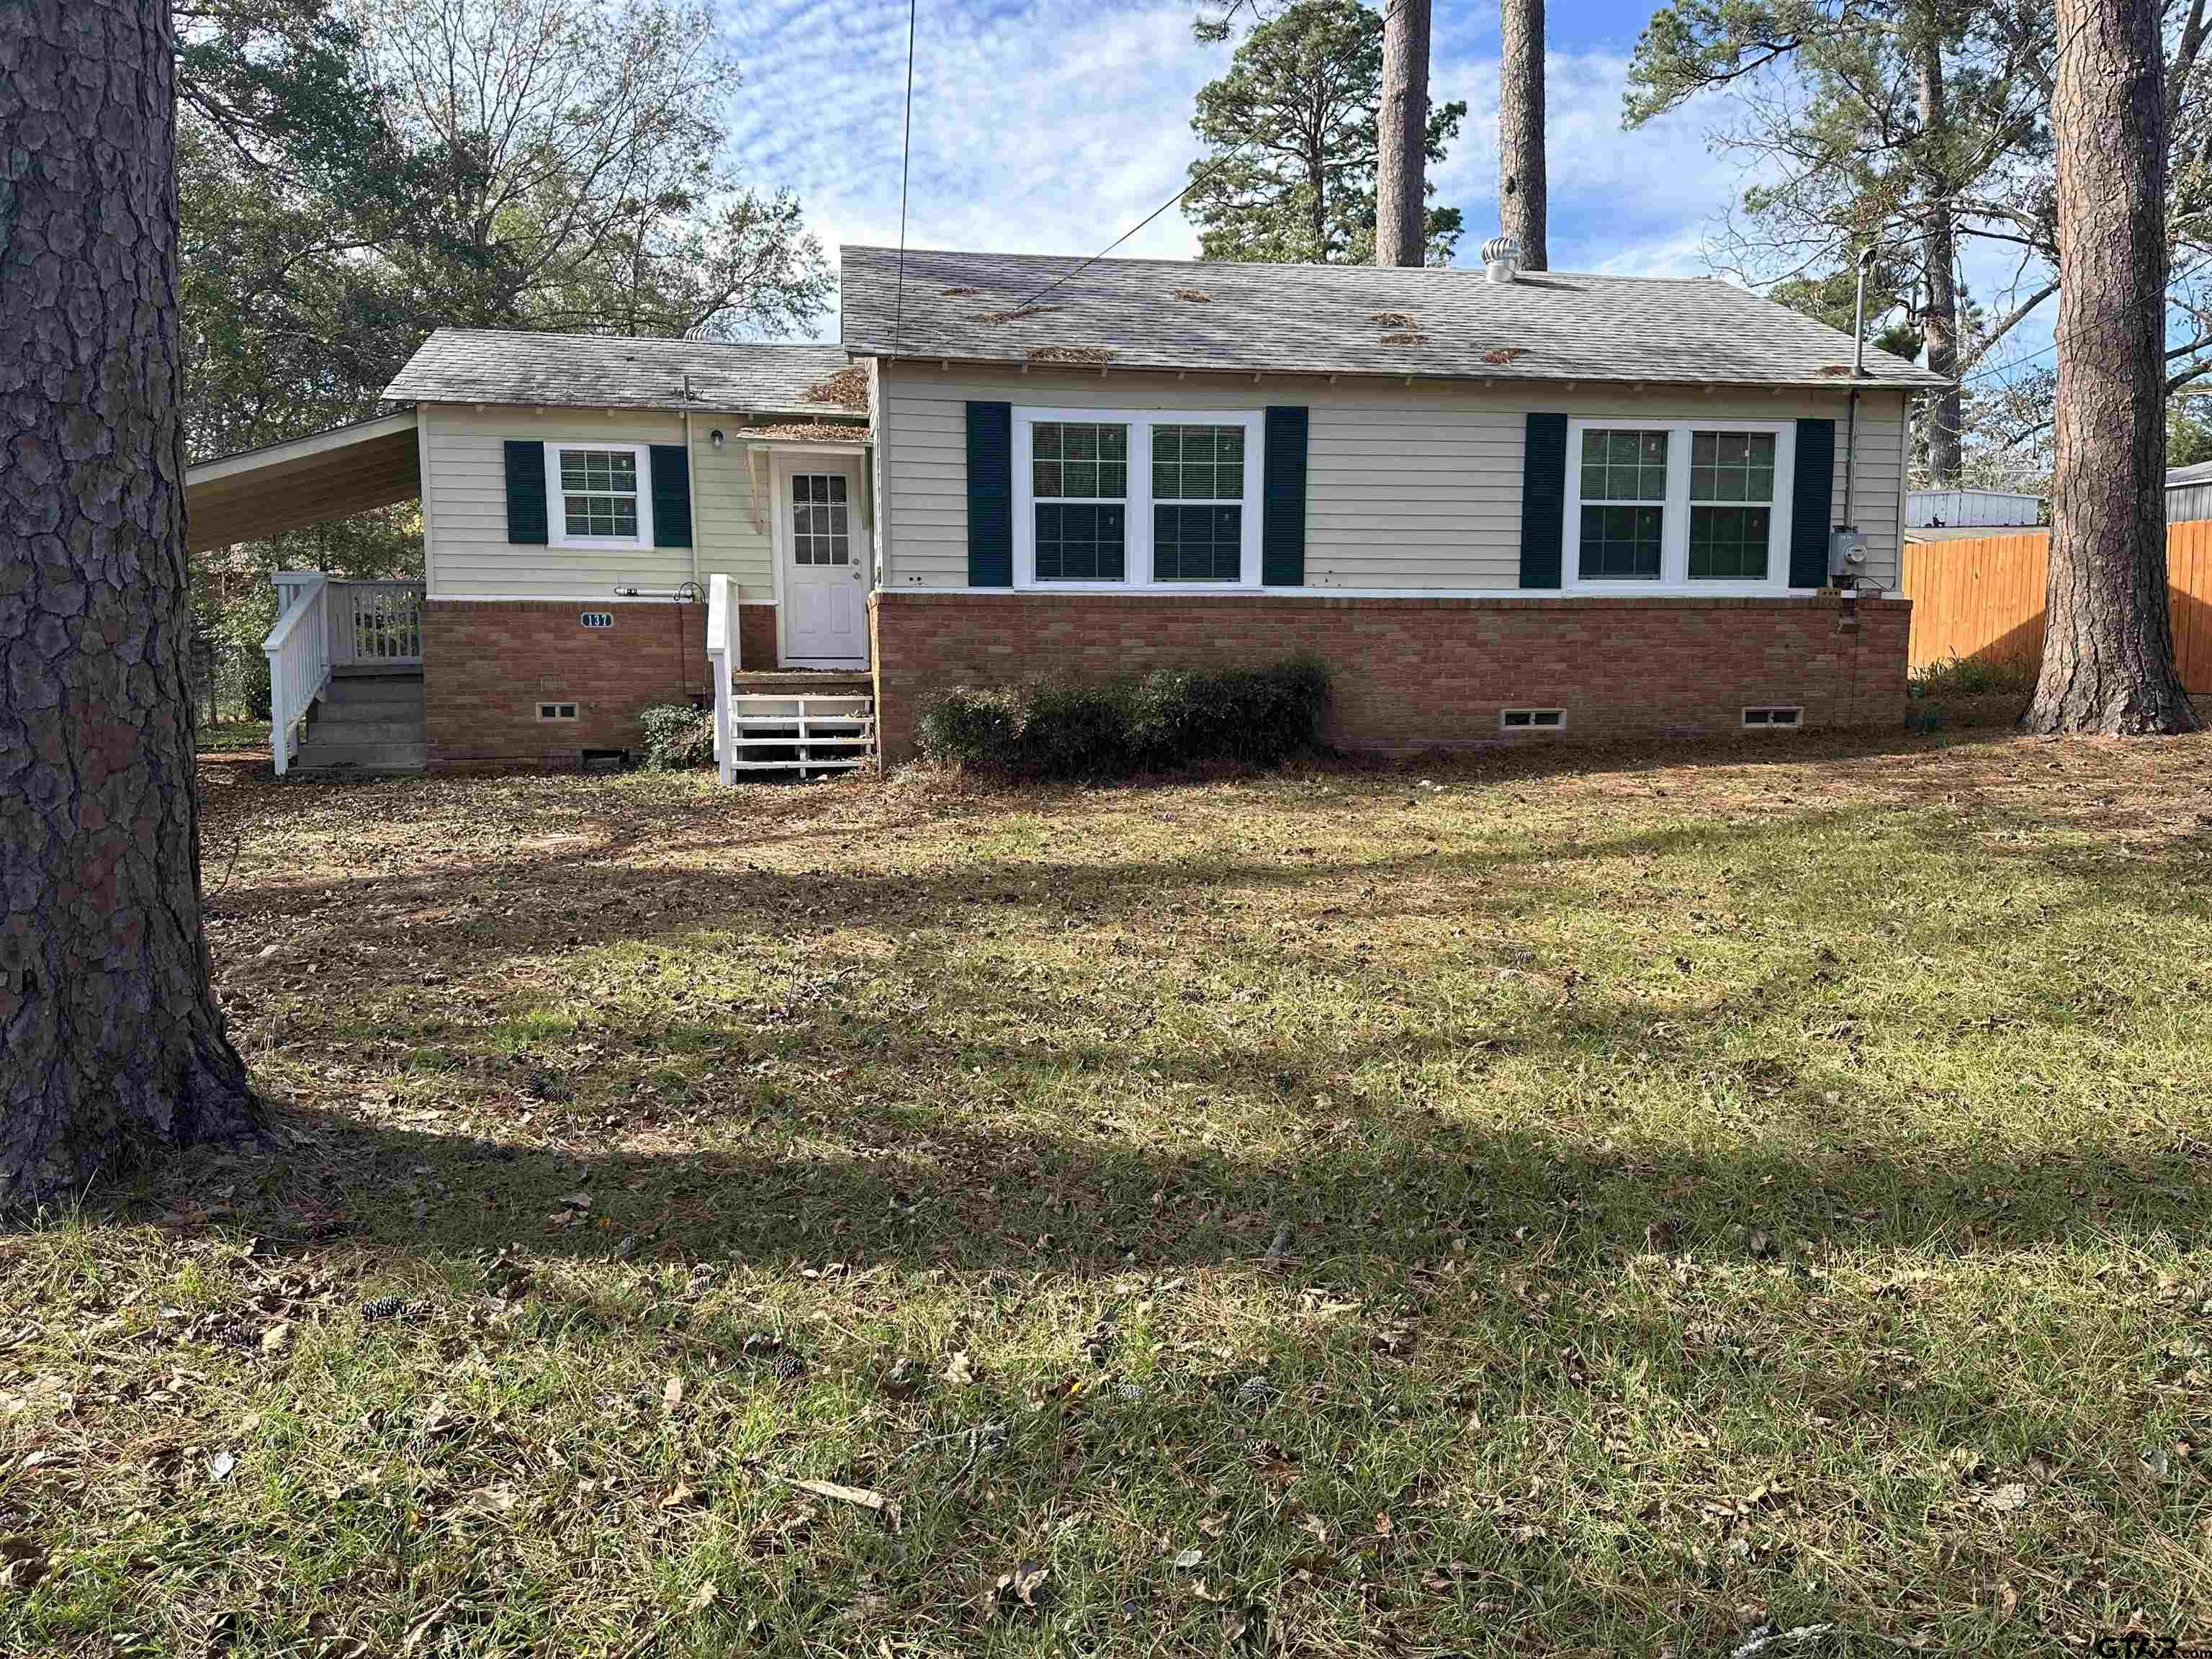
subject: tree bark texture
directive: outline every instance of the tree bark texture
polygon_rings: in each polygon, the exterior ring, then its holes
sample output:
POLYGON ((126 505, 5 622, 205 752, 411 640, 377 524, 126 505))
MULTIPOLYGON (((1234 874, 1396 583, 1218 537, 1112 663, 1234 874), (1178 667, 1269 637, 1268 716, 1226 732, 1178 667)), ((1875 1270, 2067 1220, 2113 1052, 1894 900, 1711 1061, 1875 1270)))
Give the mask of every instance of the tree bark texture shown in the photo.
POLYGON ((1382 66, 1383 82, 1378 116, 1376 263, 1383 266, 1420 266, 1425 262, 1425 163, 1431 22, 1431 0, 1393 0, 1385 15, 1382 66))
POLYGON ((1547 188, 1545 139, 1545 0, 1503 0, 1499 109, 1499 195, 1502 233, 1519 243, 1523 268, 1534 271, 1547 270, 1547 188))
MULTIPOLYGON (((1923 255, 1928 299, 1922 316, 1923 335, 1929 370, 1951 379, 1958 371, 1958 306, 1954 209, 1948 180, 1934 176, 1927 180, 1926 202, 1922 210, 1923 255)), ((1929 398, 1927 457, 1930 483, 1938 488, 1956 488, 1961 474, 1962 394, 1955 384, 1929 398)), ((1940 44, 1932 34, 1917 47, 1919 114, 1923 132, 1932 137, 1943 131, 1950 118, 1940 44)))
POLYGON ((251 1132, 262 1118, 212 993, 202 916, 189 669, 190 599, 184 549, 172 32, 167 0, 5 0, 0 6, 0 1210, 49 1198, 154 1149, 251 1132))
POLYGON ((2139 734, 2195 729, 2197 722, 2173 663, 2162 489, 2165 449, 2163 358, 2167 269, 2164 221, 2166 146, 2158 0, 2057 0, 2058 69, 2053 107, 2060 273, 2053 512, 2045 653, 2038 689, 2022 722, 2031 731, 2139 734))

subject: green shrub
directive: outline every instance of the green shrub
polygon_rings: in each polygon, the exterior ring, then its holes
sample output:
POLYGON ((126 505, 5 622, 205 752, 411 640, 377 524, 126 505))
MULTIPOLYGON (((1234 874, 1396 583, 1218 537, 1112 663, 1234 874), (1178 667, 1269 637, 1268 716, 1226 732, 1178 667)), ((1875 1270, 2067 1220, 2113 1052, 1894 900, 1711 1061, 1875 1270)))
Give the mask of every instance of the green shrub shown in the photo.
POLYGON ((645 709, 640 718, 644 731, 646 764, 653 771, 709 767, 714 763, 713 714, 697 710, 687 705, 659 705, 645 709))
POLYGON ((1911 675, 1908 684, 1911 695, 1916 697, 1971 697, 2002 695, 2027 696, 2033 692, 2039 670, 2039 660, 2033 656, 1995 659, 1955 657, 1926 665, 1911 675))
POLYGON ((1000 688, 952 687, 933 696, 924 708, 918 726, 918 747, 931 759, 1004 775, 1038 778, 1121 776, 1218 760, 1270 767, 1315 744, 1328 696, 1328 670, 1316 661, 1299 658, 1264 668, 1201 671, 1158 670, 1144 678, 1088 685, 1051 677, 1000 688))

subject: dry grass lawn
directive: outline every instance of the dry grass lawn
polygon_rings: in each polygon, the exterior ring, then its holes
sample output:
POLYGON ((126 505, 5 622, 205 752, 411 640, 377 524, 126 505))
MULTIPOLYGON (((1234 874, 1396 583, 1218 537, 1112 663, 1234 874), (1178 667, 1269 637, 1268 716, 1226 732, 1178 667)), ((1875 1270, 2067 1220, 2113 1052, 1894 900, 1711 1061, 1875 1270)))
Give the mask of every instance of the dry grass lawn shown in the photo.
MULTIPOLYGON (((2212 738, 2124 745, 1993 739, 1871 748, 1784 738, 1769 745, 1014 793, 911 778, 724 791, 688 775, 291 784, 207 762, 206 869, 221 992, 280 1127, 273 1149, 197 1154, 0 1239, 0 1654, 290 1656, 1660 1653, 1701 1656, 1814 1621, 1960 1652, 2056 1650, 2127 1629, 2201 1640, 2212 1632, 2212 738)), ((1857 1634, 1789 1652, 1885 1652, 1857 1634)))

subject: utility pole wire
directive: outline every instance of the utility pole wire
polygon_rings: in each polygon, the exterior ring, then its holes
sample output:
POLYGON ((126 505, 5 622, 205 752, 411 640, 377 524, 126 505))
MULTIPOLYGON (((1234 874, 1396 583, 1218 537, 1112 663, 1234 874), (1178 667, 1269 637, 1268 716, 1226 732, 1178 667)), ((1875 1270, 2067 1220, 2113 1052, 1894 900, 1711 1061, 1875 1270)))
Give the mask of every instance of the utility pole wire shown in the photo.
POLYGON ((912 104, 917 0, 909 0, 909 21, 902 143, 901 208, 893 356, 898 356, 902 344, 903 268, 906 246, 908 181, 910 171, 912 104))

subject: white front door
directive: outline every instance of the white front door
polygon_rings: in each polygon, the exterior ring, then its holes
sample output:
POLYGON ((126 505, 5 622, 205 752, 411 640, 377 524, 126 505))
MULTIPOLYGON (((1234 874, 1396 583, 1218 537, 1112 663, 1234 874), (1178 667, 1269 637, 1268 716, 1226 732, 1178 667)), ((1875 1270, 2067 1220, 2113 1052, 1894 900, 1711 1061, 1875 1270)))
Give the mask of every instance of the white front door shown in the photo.
POLYGON ((784 665, 830 668, 866 667, 867 538, 860 507, 860 462, 855 457, 786 458, 778 465, 779 521, 782 534, 782 654, 784 665))

